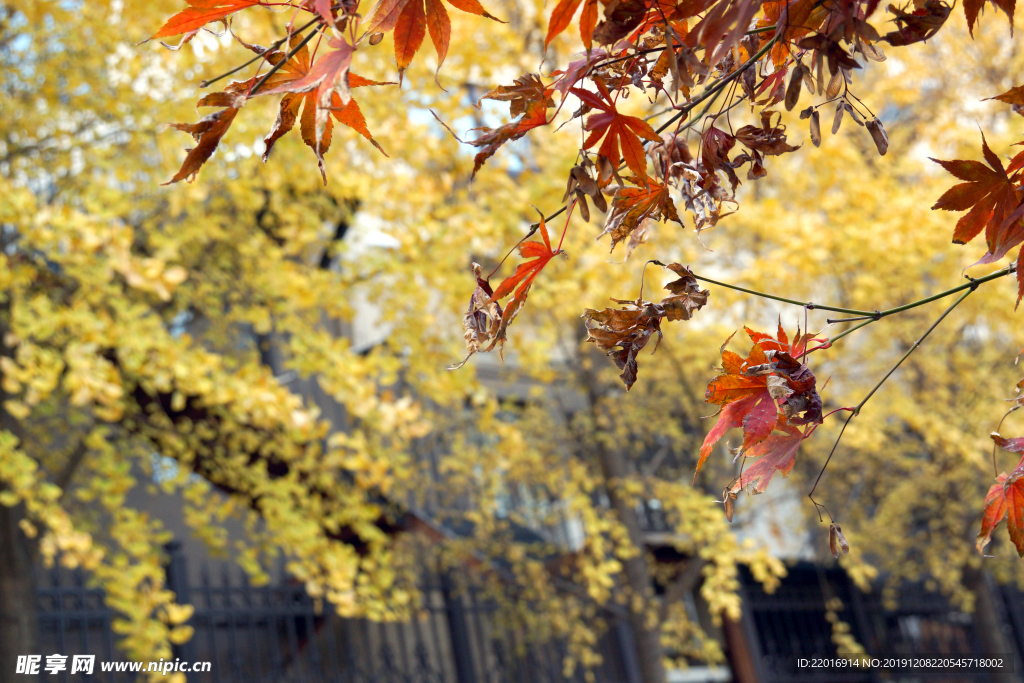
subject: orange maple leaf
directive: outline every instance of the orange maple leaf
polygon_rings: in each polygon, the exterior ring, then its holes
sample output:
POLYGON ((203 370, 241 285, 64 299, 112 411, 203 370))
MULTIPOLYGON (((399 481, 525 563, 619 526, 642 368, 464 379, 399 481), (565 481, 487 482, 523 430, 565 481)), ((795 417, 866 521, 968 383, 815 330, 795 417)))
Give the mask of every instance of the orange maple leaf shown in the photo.
POLYGON ((602 112, 589 116, 584 127, 590 134, 584 143, 583 148, 588 150, 603 138, 598 154, 618 166, 621 157, 635 175, 646 180, 647 176, 646 166, 647 162, 640 136, 654 142, 662 142, 661 138, 647 122, 637 117, 623 115, 618 112, 612 97, 604 83, 599 79, 595 81, 602 96, 574 87, 569 90, 587 105, 602 112))
MULTIPOLYGON (((350 98, 345 103, 338 91, 368 85, 386 85, 347 72, 351 57, 351 49, 347 42, 332 40, 330 46, 338 48, 321 56, 315 63, 311 63, 308 48, 304 45, 267 80, 265 87, 256 96, 283 94, 277 118, 264 141, 266 146, 262 159, 266 161, 276 141, 289 132, 298 119, 303 140, 317 155, 319 167, 326 181, 323 157, 331 146, 333 126, 330 116, 361 134, 383 154, 387 155, 368 130, 365 119, 355 100, 350 98)), ((292 36, 291 49, 301 40, 301 36, 292 36)), ((279 61, 284 55, 279 55, 274 58, 279 61)))
POLYGON ((261 4, 261 0, 187 0, 189 7, 170 18, 149 40, 168 37, 196 31, 209 23, 223 19, 234 13, 252 6, 261 4))
MULTIPOLYGON (((548 30, 545 40, 545 50, 555 37, 567 28, 580 5, 583 0, 560 0, 552 12, 548 30)), ((593 34, 597 21, 598 14, 597 12, 598 4, 597 0, 585 0, 579 23, 581 39, 588 52, 592 49, 593 34)))
MULTIPOLYGON (((441 0, 381 0, 373 11, 373 16, 365 27, 368 34, 394 31, 395 54, 401 80, 402 76, 421 46, 425 35, 429 33, 438 58, 438 71, 445 59, 449 48, 451 32, 450 18, 441 0)), ((502 22, 485 10, 478 0, 448 0, 449 4, 461 11, 502 22)))
POLYGON ((739 449, 742 453, 768 439, 781 419, 788 425, 820 424, 822 420, 822 405, 813 373, 800 360, 811 340, 809 336, 798 333, 791 343, 780 323, 776 337, 744 328, 754 345, 746 359, 731 351, 722 349, 723 373, 709 382, 705 398, 706 402, 723 406, 716 424, 707 435, 702 445, 694 479, 714 446, 730 428, 743 428, 744 439, 739 449))
POLYGON ((796 427, 787 423, 784 416, 779 415, 774 429, 782 434, 773 434, 744 452, 745 458, 757 458, 756 462, 744 469, 741 473, 727 488, 727 492, 737 493, 748 486, 754 484, 754 493, 761 493, 765 491, 774 473, 778 470, 785 478, 790 473, 795 463, 795 455, 802 441, 809 437, 818 426, 815 424, 809 425, 802 431, 796 427))
MULTIPOLYGON (((952 211, 968 211, 956 224, 953 237, 953 243, 964 244, 976 238, 984 228, 988 251, 978 264, 996 262, 1024 239, 1024 189, 1021 185, 1021 166, 1024 162, 1024 155, 1012 161, 1009 170, 1004 167, 1000 159, 990 148, 982 134, 982 149, 987 165, 975 160, 958 160, 946 161, 933 159, 958 179, 966 181, 949 188, 931 208, 952 211)), ((1024 297, 1024 274, 1018 272, 1019 293, 1017 303, 1024 297)))
MULTIPOLYGON (((1008 476, 1004 471, 996 478, 997 483, 990 488, 985 498, 981 530, 976 539, 976 548, 981 555, 986 545, 990 542, 992 532, 1006 518, 1010 538, 1018 552, 1019 556, 1024 557, 1024 456, 1015 468, 1008 476)), ((998 446, 1010 452, 1024 453, 1024 438, 1006 439, 994 432, 991 437, 998 446)))

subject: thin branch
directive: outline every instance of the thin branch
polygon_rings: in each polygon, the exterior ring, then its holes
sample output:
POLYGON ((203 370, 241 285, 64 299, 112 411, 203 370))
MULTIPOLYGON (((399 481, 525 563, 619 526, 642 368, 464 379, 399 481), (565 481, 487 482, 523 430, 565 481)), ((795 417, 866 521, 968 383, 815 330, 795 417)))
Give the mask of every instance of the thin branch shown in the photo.
POLYGON ((829 338, 828 341, 831 344, 848 335, 855 331, 860 329, 876 321, 874 319, 873 317, 858 325, 850 328, 834 337, 829 338))
MULTIPOLYGON (((999 433, 1001 429, 1001 426, 1006 417, 1023 406, 1019 403, 1003 415, 996 428, 995 433, 999 433)), ((998 468, 996 462, 996 453, 997 451, 996 444, 993 440, 992 457, 994 476, 998 477, 998 468)))
MULTIPOLYGON (((818 476, 808 496, 816 508, 821 505, 814 500, 813 495, 843 435, 847 426, 854 416, 858 415, 863 407, 877 391, 901 365, 923 342, 942 321, 953 310, 975 290, 969 286, 968 290, 962 295, 941 314, 924 333, 907 351, 895 365, 876 384, 860 403, 852 409, 851 413, 844 424, 829 455, 818 476)), ((863 323, 862 326, 869 323, 863 323)))
POLYGON ((871 397, 881 386, 920 345, 924 340, 938 325, 943 319, 965 299, 972 293, 973 289, 967 291, 945 310, 940 316, 928 329, 910 348, 903 356, 875 386, 856 408, 854 414, 858 414, 861 409, 871 397))
POLYGON ((693 275, 696 279, 727 288, 739 291, 760 297, 779 301, 806 308, 810 310, 818 309, 854 315, 874 317, 874 313, 854 309, 850 309, 835 307, 807 302, 803 302, 774 295, 765 293, 718 281, 695 274, 693 275))
POLYGON ((776 43, 779 38, 775 37, 767 43, 745 63, 714 85, 710 86, 696 99, 688 103, 677 114, 655 131, 658 133, 662 133, 678 120, 685 116, 699 104, 712 95, 720 91, 763 57, 776 43))
POLYGON ((882 311, 867 312, 799 301, 757 291, 718 281, 695 274, 696 279, 763 298, 779 301, 811 309, 818 309, 849 314, 856 317, 840 319, 826 319, 829 324, 837 323, 863 321, 860 325, 855 326, 834 337, 829 338, 829 342, 833 343, 845 336, 882 318, 912 309, 965 290, 972 291, 982 284, 1010 275, 1017 270, 1014 264, 984 277, 973 279, 969 282, 949 289, 939 293, 910 303, 882 311))
POLYGON ((291 60, 294 55, 311 41, 313 37, 321 34, 318 30, 314 30, 309 33, 292 49, 287 53, 285 57, 275 64, 271 68, 254 86, 249 92, 249 97, 255 95, 273 74, 291 60))
POLYGON ((291 33, 271 44, 264 53, 259 54, 249 60, 230 70, 215 77, 201 82, 198 87, 202 89, 239 71, 261 59, 265 59, 268 53, 281 47, 284 43, 288 41, 292 35, 298 34, 320 21, 319 16, 291 33))

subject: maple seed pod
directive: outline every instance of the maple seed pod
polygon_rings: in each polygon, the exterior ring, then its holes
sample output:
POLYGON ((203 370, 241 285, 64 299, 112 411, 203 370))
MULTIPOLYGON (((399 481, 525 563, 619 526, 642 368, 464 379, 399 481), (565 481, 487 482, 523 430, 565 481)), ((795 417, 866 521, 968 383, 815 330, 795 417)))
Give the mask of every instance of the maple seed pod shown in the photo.
POLYGON ((838 96, 843 84, 844 78, 841 71, 837 70, 835 74, 833 74, 826 89, 826 98, 830 100, 838 96))
POLYGON ((808 91, 812 95, 816 94, 814 83, 814 79, 811 72, 811 69, 808 67, 803 70, 803 85, 808 91))
POLYGON ((886 154, 888 147, 888 140, 887 135, 880 121, 876 117, 865 124, 871 135, 878 152, 882 157, 886 154))
POLYGON ((383 32, 377 32, 370 35, 369 40, 369 45, 374 46, 378 44, 383 40, 384 34, 383 32))
POLYGON ((839 525, 832 523, 829 529, 829 540, 830 550, 835 558, 839 558, 840 550, 844 555, 849 553, 850 547, 843 534, 839 525))
POLYGON ((734 504, 737 498, 737 494, 726 489, 723 493, 723 500, 727 521, 732 522, 734 515, 734 504))
POLYGON ((831 131, 833 135, 837 134, 840 128, 845 108, 845 101, 841 99, 838 104, 831 131))
POLYGON ((576 181, 580 190, 586 194, 593 197, 599 192, 597 184, 582 166, 574 166, 571 171, 571 175, 576 181))
POLYGON ((581 216, 585 222, 589 223, 590 219, 590 213, 588 204, 586 200, 586 196, 579 188, 575 192, 581 216))
POLYGON ((593 196, 593 201, 595 205, 595 208, 604 213, 607 213, 608 209, 608 205, 606 200, 603 194, 599 190, 598 193, 593 196))
POLYGON ((854 108, 848 102, 844 102, 844 108, 850 113, 852 118, 860 125, 863 126, 864 124, 863 120, 854 108))
POLYGON ((821 141, 820 116, 818 111, 814 110, 810 115, 810 134, 811 140, 815 147, 820 147, 821 141))
POLYGON ((866 43, 861 43, 862 53, 868 58, 877 62, 882 62, 886 60, 886 56, 879 47, 866 43))
POLYGON ((785 107, 787 111, 791 111, 796 105, 799 100, 805 71, 807 71, 806 67, 802 64, 798 64, 794 69, 785 93, 785 107))

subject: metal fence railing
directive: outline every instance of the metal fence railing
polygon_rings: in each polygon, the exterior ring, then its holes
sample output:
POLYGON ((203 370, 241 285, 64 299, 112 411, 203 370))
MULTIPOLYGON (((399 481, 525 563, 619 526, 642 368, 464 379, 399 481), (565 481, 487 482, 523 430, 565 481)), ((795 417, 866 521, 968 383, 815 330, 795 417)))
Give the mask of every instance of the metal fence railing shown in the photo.
MULTIPOLYGON (((210 672, 187 673, 188 683, 519 683, 560 683, 567 681, 601 683, 623 683, 633 679, 623 669, 621 628, 612 628, 599 645, 606 662, 595 671, 578 671, 570 680, 563 677, 564 642, 535 643, 495 623, 496 609, 472 590, 458 590, 449 574, 425 575, 422 587, 423 603, 418 618, 399 623, 340 618, 328 604, 319 609, 300 584, 286 580, 264 586, 252 586, 238 570, 202 571, 191 581, 184 556, 171 547, 168 581, 179 602, 194 605, 195 611, 188 623, 196 630, 188 642, 175 648, 174 657, 186 662, 210 662, 210 672)), ((43 576, 38 593, 42 645, 46 654, 95 654, 97 663, 91 676, 66 671, 43 677, 47 681, 120 683, 135 680, 137 674, 101 671, 99 663, 126 659, 115 647, 119 636, 112 629, 113 613, 104 603, 103 590, 88 587, 81 572, 52 571, 43 576)))

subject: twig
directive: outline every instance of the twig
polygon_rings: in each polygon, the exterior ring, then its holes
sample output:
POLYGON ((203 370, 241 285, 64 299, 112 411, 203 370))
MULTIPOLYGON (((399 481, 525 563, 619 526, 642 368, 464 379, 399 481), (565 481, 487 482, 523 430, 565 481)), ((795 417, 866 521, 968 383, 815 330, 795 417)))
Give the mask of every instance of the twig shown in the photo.
MULTIPOLYGON (((1016 410, 1020 409, 1022 406, 1019 402, 1018 404, 1005 413, 1000 420, 995 431, 998 435, 1001 429, 1001 426, 1006 417, 1016 410)), ((997 449, 995 441, 993 442, 992 455, 992 461, 994 473, 994 476, 998 477, 998 468, 996 462, 996 453, 997 449)))
MULTIPOLYGON (((840 432, 832 449, 815 482, 808 496, 817 509, 820 504, 814 500, 813 495, 850 421, 853 417, 858 415, 863 407, 874 394, 901 365, 923 342, 929 335, 942 321, 945 317, 973 292, 974 288, 969 286, 968 290, 962 295, 941 314, 924 333, 907 351, 895 365, 876 384, 860 403, 852 409, 851 413, 840 432)), ((933 297, 929 300, 933 300, 939 297, 933 297)), ((869 323, 863 323, 862 326, 869 323)))
POLYGON ((321 20, 317 17, 291 33, 271 44, 264 53, 259 54, 238 66, 216 77, 200 82, 198 87, 202 89, 239 71, 260 59, 265 59, 268 53, 278 48, 290 39, 291 36, 300 33, 321 20))
POLYGON ((319 30, 314 30, 309 33, 292 49, 287 53, 285 57, 275 64, 271 68, 255 85, 249 92, 250 97, 256 94, 272 75, 289 61, 300 50, 304 47, 316 36, 320 34, 319 30))
POLYGON ((811 311, 817 309, 862 316, 872 316, 875 314, 864 311, 835 307, 809 302, 803 302, 753 290, 730 284, 721 282, 695 274, 693 275, 696 279, 727 288, 739 291, 760 297, 779 301, 806 308, 811 311))
POLYGON ((779 38, 775 37, 767 43, 745 63, 714 85, 707 87, 700 96, 683 107, 678 114, 667 121, 660 128, 656 129, 656 133, 662 133, 674 123, 686 115, 707 98, 723 89, 767 53, 776 43, 779 38))

